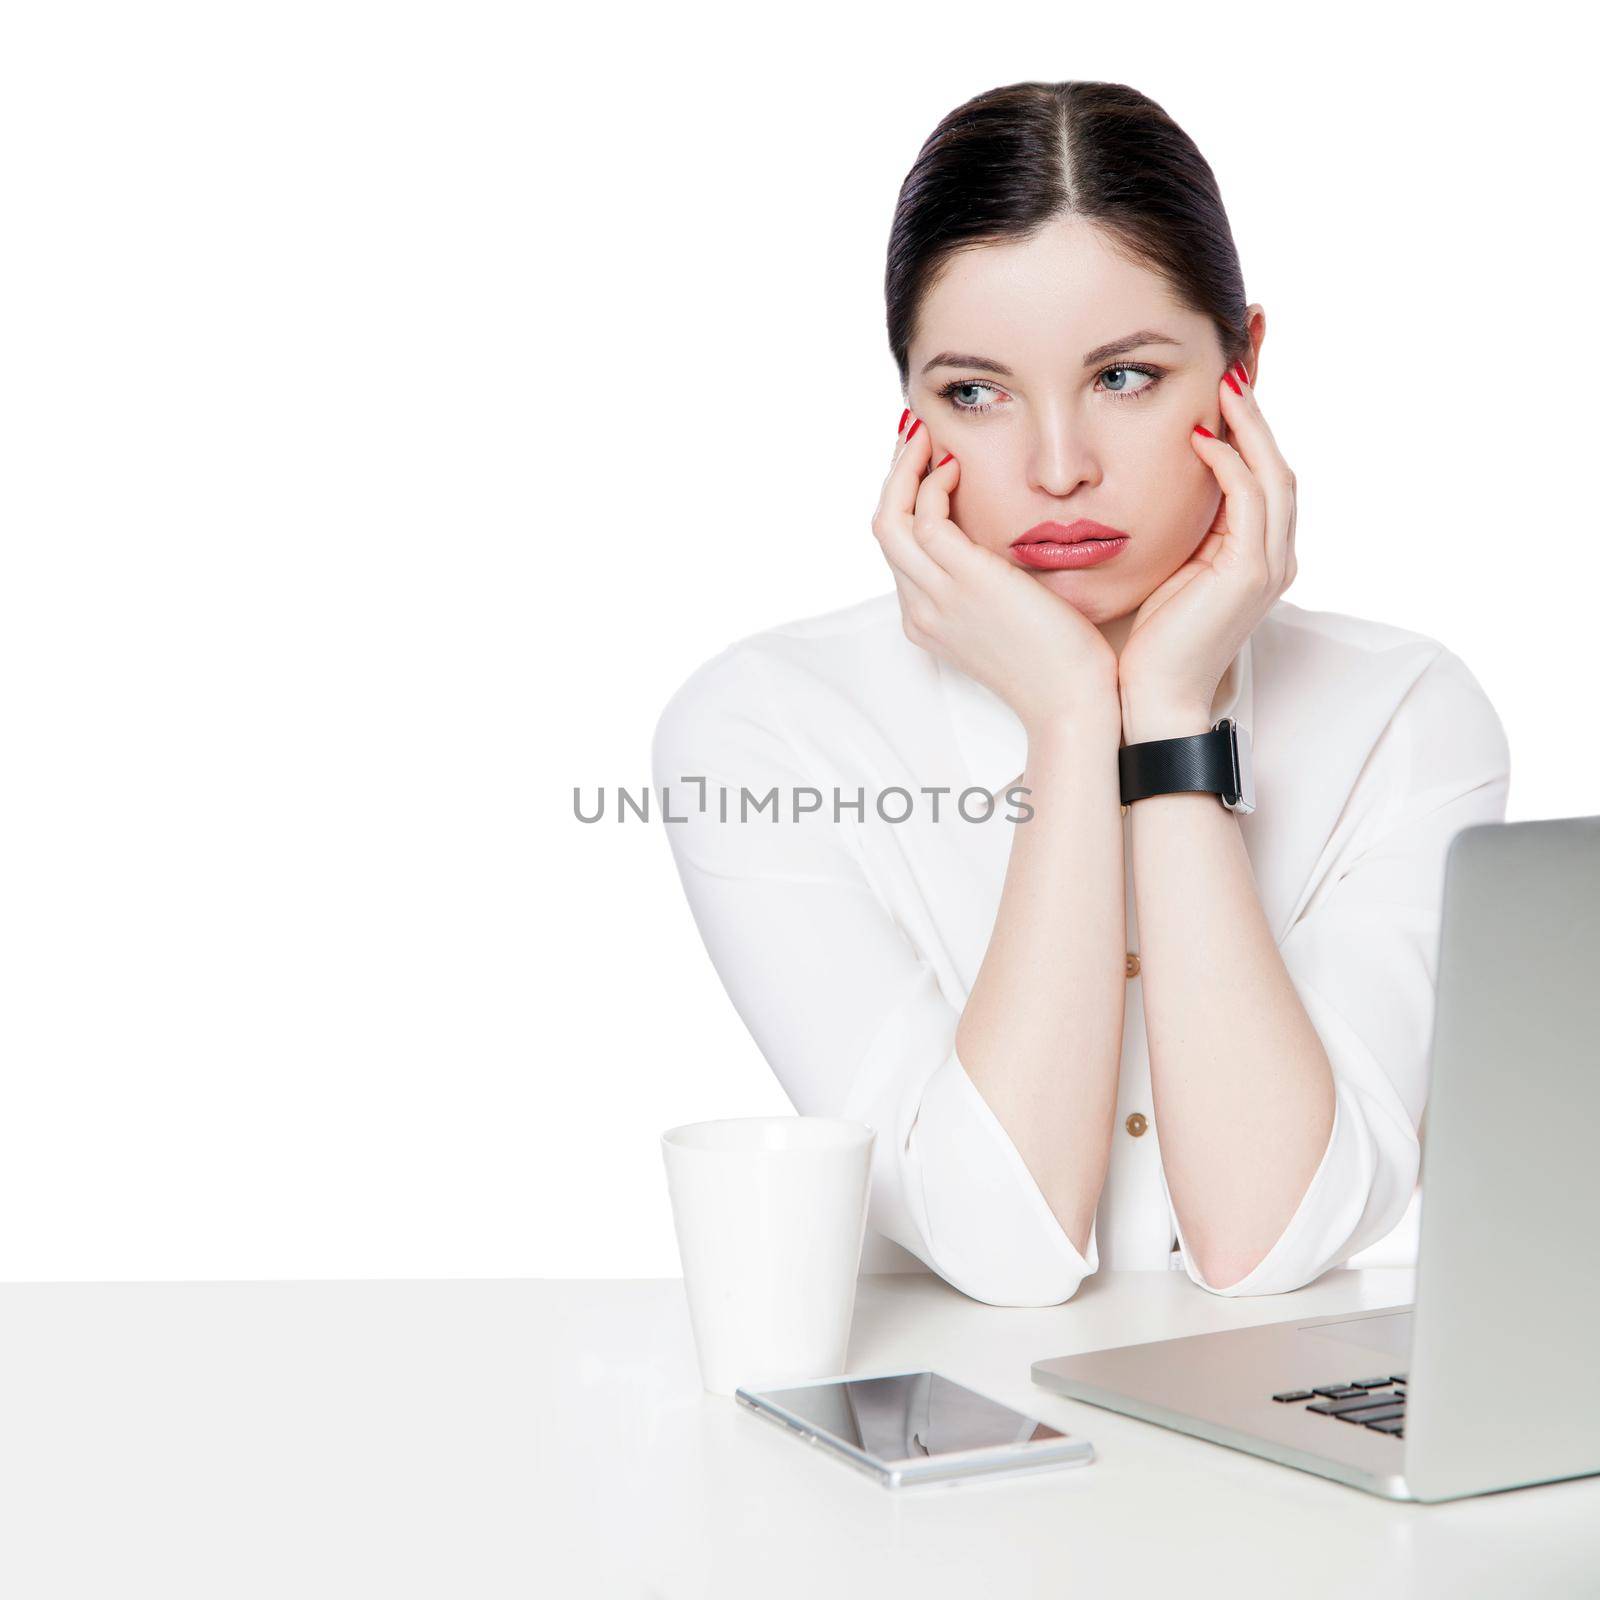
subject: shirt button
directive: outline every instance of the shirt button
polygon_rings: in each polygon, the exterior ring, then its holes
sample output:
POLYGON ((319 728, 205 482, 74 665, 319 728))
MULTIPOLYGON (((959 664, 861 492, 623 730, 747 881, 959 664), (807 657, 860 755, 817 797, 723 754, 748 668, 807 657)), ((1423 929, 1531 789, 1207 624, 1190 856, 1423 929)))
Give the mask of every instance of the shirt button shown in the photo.
POLYGON ((1143 1114, 1136 1112, 1129 1115, 1126 1121, 1125 1125, 1129 1134, 1135 1137, 1142 1136, 1147 1129, 1148 1125, 1147 1121, 1143 1114))
POLYGON ((1139 975, 1140 971, 1140 961, 1136 952, 1126 952, 1126 978, 1131 979, 1139 975))

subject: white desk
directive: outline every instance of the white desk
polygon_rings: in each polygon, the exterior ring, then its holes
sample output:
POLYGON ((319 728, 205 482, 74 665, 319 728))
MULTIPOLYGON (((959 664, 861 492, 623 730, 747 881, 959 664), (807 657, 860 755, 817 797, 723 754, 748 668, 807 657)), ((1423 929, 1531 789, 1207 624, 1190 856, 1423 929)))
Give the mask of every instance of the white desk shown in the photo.
POLYGON ((1098 1460, 1037 1479, 891 1492, 699 1386, 680 1281, 462 1281, 0 1286, 0 1592, 11 1598, 401 1596, 786 1600, 885 1595, 1314 1596, 1600 1595, 1600 1477, 1427 1506, 1395 1503, 1053 1394, 1030 1382, 1033 1359, 1100 1346, 1408 1301, 1410 1269, 1337 1271, 1294 1295, 1226 1300, 1171 1272, 1097 1273, 1065 1306, 1017 1310, 981 1306, 926 1273, 865 1276, 858 1295, 849 1370, 864 1374, 929 1366, 1094 1441, 1098 1460))

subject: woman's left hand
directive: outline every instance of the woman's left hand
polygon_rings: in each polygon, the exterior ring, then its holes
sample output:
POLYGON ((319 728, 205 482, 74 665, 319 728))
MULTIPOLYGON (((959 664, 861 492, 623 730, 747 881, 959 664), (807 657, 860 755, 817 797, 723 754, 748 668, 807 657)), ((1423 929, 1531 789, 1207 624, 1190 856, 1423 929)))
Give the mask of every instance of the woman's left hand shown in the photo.
POLYGON ((1208 718, 1217 685, 1249 635, 1295 576, 1296 482, 1268 428, 1241 364, 1236 363, 1219 383, 1221 410, 1234 444, 1192 431, 1191 444, 1220 481, 1224 496, 1210 529, 1192 556, 1142 603, 1119 658, 1119 688, 1126 716, 1145 716, 1150 724, 1145 731, 1127 730, 1128 741, 1206 731, 1187 724, 1208 718))

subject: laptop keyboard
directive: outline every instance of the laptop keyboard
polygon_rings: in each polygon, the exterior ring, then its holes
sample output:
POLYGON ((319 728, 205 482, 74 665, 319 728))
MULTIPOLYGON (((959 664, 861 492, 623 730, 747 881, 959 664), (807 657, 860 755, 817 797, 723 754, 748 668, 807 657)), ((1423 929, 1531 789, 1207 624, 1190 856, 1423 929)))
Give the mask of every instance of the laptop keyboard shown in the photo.
POLYGON ((1402 1439, 1407 1373, 1354 1379, 1344 1384, 1328 1384, 1308 1390, 1297 1390, 1273 1394, 1272 1400, 1282 1403, 1309 1402, 1304 1410, 1346 1422, 1361 1424, 1379 1432, 1402 1439))

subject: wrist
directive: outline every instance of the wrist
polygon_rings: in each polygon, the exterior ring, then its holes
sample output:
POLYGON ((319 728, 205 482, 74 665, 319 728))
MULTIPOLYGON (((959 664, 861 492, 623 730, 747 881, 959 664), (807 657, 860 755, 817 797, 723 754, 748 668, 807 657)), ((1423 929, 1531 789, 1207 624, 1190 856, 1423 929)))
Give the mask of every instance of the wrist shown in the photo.
POLYGON ((1122 720, 1115 691, 1097 697, 1091 696, 1027 715, 1021 719, 1030 747, 1058 738, 1083 739, 1103 739, 1115 747, 1122 735, 1122 720))
POLYGON ((1163 696, 1142 696, 1136 693, 1124 693, 1121 698, 1123 742, 1131 744, 1202 734, 1210 731, 1212 724, 1211 707, 1194 700, 1163 696))

